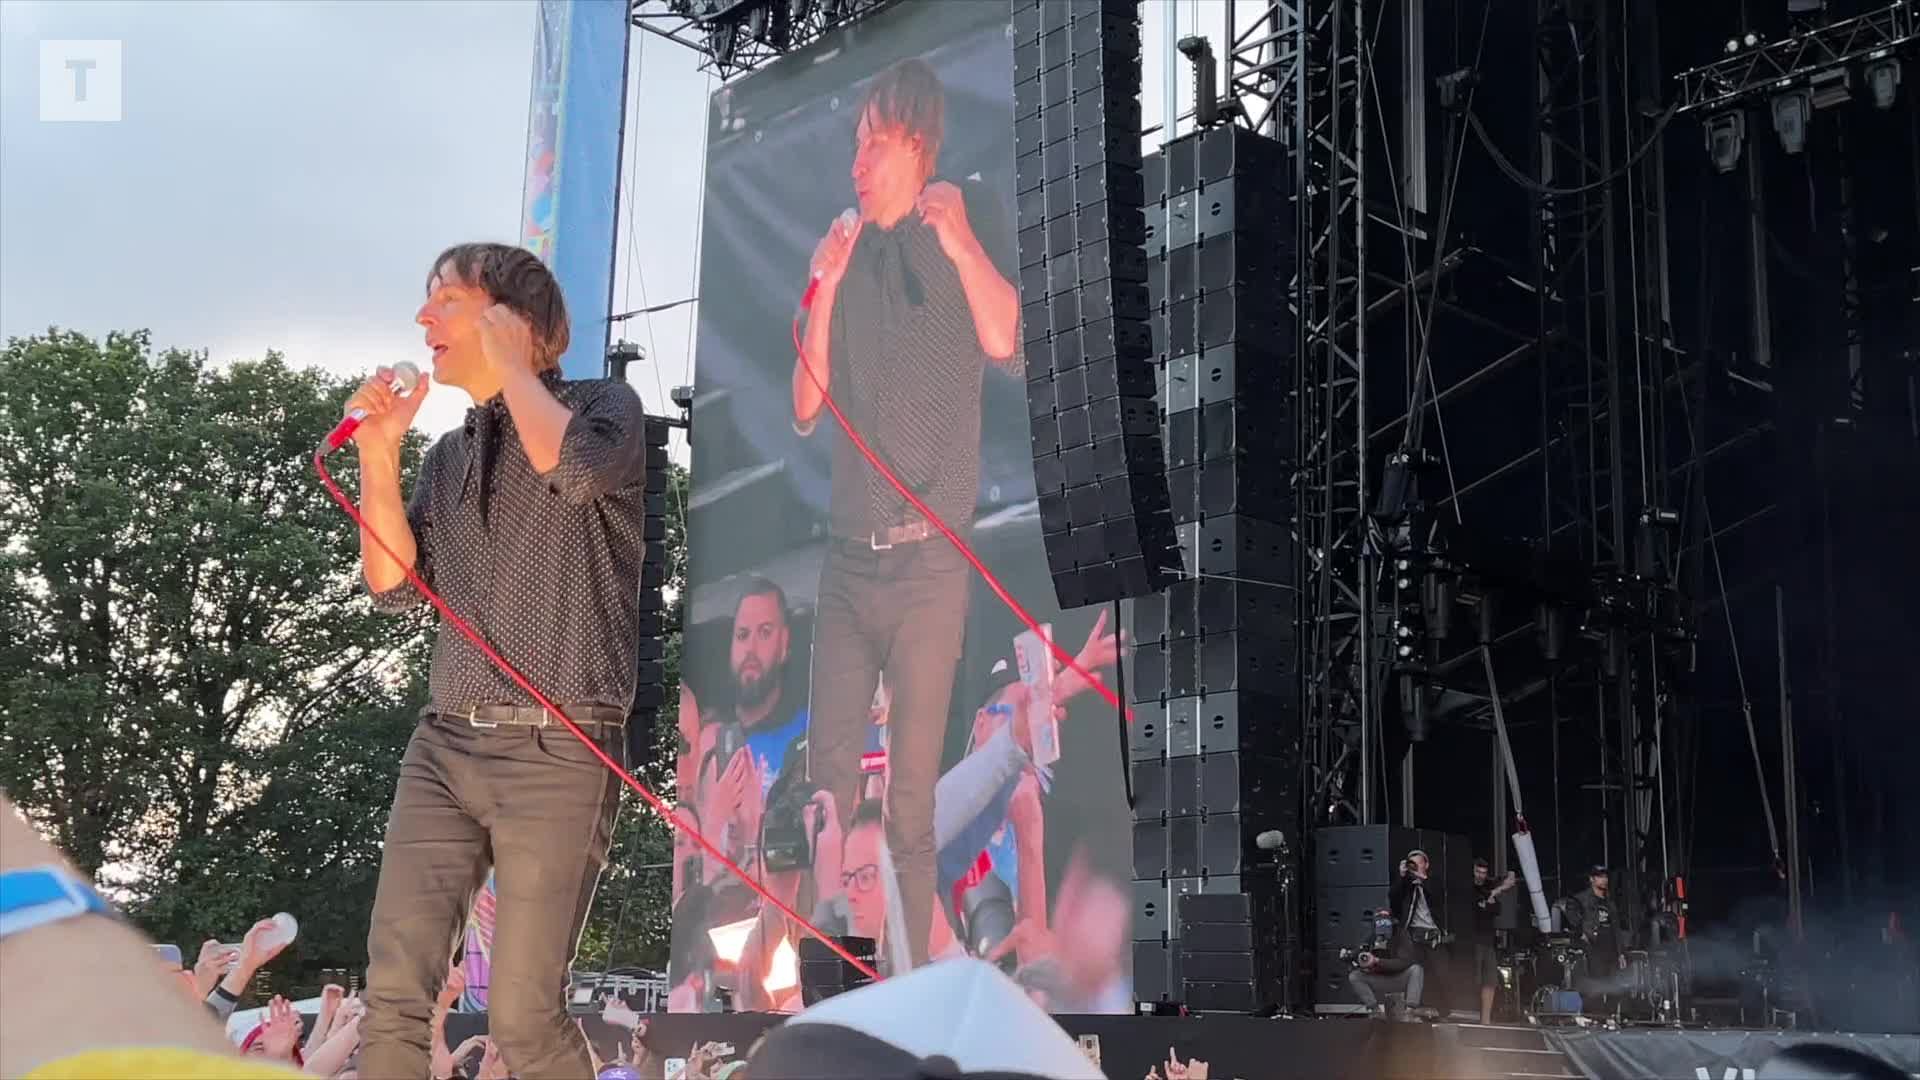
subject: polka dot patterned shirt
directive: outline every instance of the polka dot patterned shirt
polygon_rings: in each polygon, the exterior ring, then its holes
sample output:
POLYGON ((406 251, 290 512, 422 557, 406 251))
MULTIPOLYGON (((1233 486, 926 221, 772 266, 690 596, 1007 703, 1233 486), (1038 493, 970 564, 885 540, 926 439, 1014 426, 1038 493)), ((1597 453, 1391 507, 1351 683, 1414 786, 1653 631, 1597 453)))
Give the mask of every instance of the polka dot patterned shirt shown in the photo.
MULTIPOLYGON (((614 380, 566 381, 549 372, 543 385, 574 413, 564 435, 557 466, 543 476, 533 469, 502 396, 470 410, 463 428, 447 433, 428 450, 408 506, 420 577, 555 704, 628 707, 635 691, 639 576, 643 551, 645 463, 642 402, 629 384, 614 380)), ((442 622, 434 645, 430 675, 431 710, 458 713, 476 705, 536 705, 459 632, 442 622)), ((372 596, 377 610, 397 613, 422 604, 425 597, 409 582, 372 596)))

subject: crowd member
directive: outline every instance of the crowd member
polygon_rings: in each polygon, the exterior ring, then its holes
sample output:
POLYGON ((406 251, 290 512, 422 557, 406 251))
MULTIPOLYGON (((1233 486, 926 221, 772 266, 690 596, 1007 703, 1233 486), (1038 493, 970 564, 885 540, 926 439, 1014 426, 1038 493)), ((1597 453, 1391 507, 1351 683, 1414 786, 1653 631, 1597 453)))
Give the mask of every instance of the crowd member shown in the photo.
MULTIPOLYGON (((731 718, 721 721, 736 724, 742 732, 747 762, 757 774, 762 798, 768 794, 786 762, 789 749, 808 734, 808 713, 801 695, 792 692, 788 684, 792 633, 785 591, 765 578, 753 577, 744 583, 733 614, 730 655, 733 697, 731 718)), ((733 766, 735 762, 715 763, 716 773, 722 765, 733 766)))
MULTIPOLYGON (((223 1021, 235 1011, 258 971, 280 954, 290 942, 277 940, 275 920, 270 917, 257 922, 246 932, 238 951, 210 942, 222 955, 234 953, 232 963, 204 999, 208 1007, 223 1021)), ((203 945, 202 958, 206 959, 209 949, 203 945)), ((202 976, 196 966, 196 985, 202 976)))
MULTIPOLYGON (((87 912, 0 936, 0 1076, 40 1080, 90 1080, 110 1076, 120 1080, 277 1080, 299 1075, 261 1060, 240 1059, 204 1006, 183 999, 177 977, 154 965, 152 944, 131 926, 112 917, 103 900, 87 912), (75 1006, 76 1002, 113 1002, 113 1023, 102 1023, 97 1012, 75 1006)), ((58 880, 70 889, 97 896, 71 865, 27 823, 4 793, 0 793, 0 882, 58 880)))
POLYGON ((303 1023, 299 1015, 284 997, 276 995, 269 1001, 267 1018, 250 1031, 241 1044, 241 1052, 246 1055, 259 1056, 276 1063, 289 1063, 298 1068, 304 1064, 300 1041, 303 1023))
POLYGON ((1019 963, 1014 977, 1033 1000, 1052 1013, 1122 1013, 1133 1008, 1132 991, 1127 971, 1131 921, 1130 901, 1117 885, 1096 873, 1084 854, 1076 854, 1070 861, 1062 881, 1051 924, 1032 916, 1022 917, 1008 937, 988 952, 986 959, 994 962, 1011 955, 1019 963))

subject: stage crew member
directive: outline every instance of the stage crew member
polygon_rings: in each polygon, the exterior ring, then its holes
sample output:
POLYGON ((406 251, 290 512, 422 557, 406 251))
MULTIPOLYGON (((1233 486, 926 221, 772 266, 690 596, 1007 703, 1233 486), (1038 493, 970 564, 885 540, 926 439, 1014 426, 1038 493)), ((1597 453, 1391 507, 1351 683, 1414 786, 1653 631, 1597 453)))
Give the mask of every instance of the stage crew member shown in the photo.
MULTIPOLYGON (((437 380, 462 388, 476 401, 463 426, 429 448, 409 499, 402 503, 400 444, 426 392, 398 398, 384 369, 348 401, 369 414, 356 433, 366 523, 398 554, 398 564, 362 535, 364 575, 378 609, 396 613, 424 601, 402 571, 409 567, 618 762, 624 757, 624 722, 634 691, 644 474, 641 402, 623 381, 565 381, 556 366, 570 338, 565 303, 549 270, 530 252, 501 244, 452 247, 432 265, 419 313, 437 380)), ((429 1070, 429 1022, 455 937, 491 866, 498 888, 488 1028, 515 1076, 590 1076, 592 1067, 585 1038, 563 1012, 571 962, 609 847, 621 781, 454 628, 441 623, 432 654, 429 701, 405 751, 387 830, 369 941, 368 1002, 361 1076, 420 1078, 429 1070)))
POLYGON ((1492 880, 1489 862, 1484 858, 1475 858, 1473 871, 1475 906, 1473 914, 1473 946, 1475 978, 1479 988, 1481 1024, 1490 1024, 1494 999, 1499 981, 1498 964, 1495 943, 1495 924, 1501 895, 1515 887, 1517 878, 1511 871, 1498 881, 1492 880))
MULTIPOLYGON (((828 395, 889 472, 962 536, 968 534, 978 501, 983 373, 989 366, 1017 376, 1022 370, 1018 295, 1005 260, 989 254, 1012 246, 1005 212, 988 193, 934 179, 945 122, 944 92, 930 66, 911 58, 876 75, 857 115, 852 181, 859 213, 842 215, 817 246, 811 264, 813 295, 792 380, 795 428, 804 436, 818 430, 828 395)), ((831 538, 819 583, 812 677, 810 778, 831 793, 843 820, 852 812, 871 703, 882 672, 892 693, 888 752, 891 776, 885 820, 913 962, 925 962, 934 897, 933 799, 947 723, 950 693, 965 630, 970 568, 965 559, 826 416, 832 446, 831 538)))

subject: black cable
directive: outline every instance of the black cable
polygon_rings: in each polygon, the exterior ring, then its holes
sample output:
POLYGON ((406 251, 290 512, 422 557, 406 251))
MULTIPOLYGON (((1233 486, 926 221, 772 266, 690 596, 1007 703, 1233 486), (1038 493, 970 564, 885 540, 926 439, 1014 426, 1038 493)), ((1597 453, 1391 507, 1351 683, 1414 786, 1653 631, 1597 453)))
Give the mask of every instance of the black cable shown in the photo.
MULTIPOLYGON (((1117 698, 1116 717, 1126 801, 1131 811, 1138 804, 1131 778, 1131 765, 1126 704, 1127 697, 1125 674, 1126 658, 1125 637, 1120 638, 1121 647, 1116 652, 1115 665, 1117 698)), ((1120 603, 1117 599, 1112 602, 1112 621, 1116 634, 1123 633, 1120 603)))
POLYGON ((1466 114, 1467 122, 1498 168, 1510 179, 1523 188, 1547 196, 1568 196, 1580 194, 1605 186, 1625 176, 1654 147, 1677 112, 1679 105, 1678 100, 1665 109, 1656 122, 1653 130, 1645 142, 1621 165, 1606 176, 1579 187, 1561 188, 1543 184, 1525 175, 1498 149, 1477 116, 1469 109, 1466 114))
MULTIPOLYGON (((1422 385, 1431 383, 1431 333, 1448 230, 1459 187, 1459 178, 1464 157, 1464 132, 1450 130, 1444 144, 1448 150, 1448 159, 1442 168, 1446 174, 1431 269, 1432 281, 1428 307, 1421 317, 1420 350, 1409 389, 1408 413, 1401 446, 1402 453, 1423 445, 1425 406, 1422 402, 1422 385)), ((1477 71, 1482 63, 1493 3, 1489 2, 1483 9, 1471 70, 1477 71)), ((1469 118, 1477 85, 1469 84, 1464 103, 1469 118)), ((1418 314, 1418 298, 1410 281, 1409 296, 1418 314)), ((1430 389, 1435 410, 1439 409, 1437 387, 1430 389)), ((1454 502, 1457 518, 1461 511, 1457 498, 1454 502)))

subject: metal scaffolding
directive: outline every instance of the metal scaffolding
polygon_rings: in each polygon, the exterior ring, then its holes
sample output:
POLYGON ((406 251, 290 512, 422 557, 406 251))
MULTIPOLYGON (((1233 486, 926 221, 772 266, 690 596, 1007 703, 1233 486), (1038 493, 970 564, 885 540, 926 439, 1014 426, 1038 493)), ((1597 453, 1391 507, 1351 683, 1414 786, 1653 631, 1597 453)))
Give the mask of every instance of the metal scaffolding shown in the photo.
POLYGON ((1240 19, 1242 5, 1228 4, 1226 75, 1230 116, 1292 148, 1295 242, 1292 291, 1299 418, 1294 484, 1301 638, 1298 654, 1304 687, 1302 709, 1311 822, 1373 819, 1372 769, 1359 767, 1378 753, 1379 645, 1375 631, 1376 554, 1369 541, 1366 388, 1368 285, 1366 200, 1368 64, 1364 53, 1365 10, 1361 0, 1273 0, 1251 22, 1240 19))

